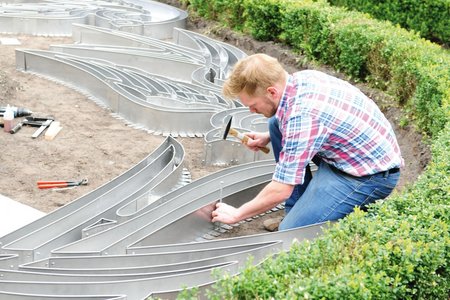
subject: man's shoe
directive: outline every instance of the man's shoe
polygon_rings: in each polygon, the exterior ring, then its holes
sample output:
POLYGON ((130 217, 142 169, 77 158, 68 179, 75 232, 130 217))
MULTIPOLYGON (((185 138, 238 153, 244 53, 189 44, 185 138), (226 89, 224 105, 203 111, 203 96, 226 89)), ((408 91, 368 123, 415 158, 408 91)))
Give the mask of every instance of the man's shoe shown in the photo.
POLYGON ((264 228, 268 231, 271 232, 277 231, 280 223, 281 222, 283 218, 279 217, 277 218, 272 218, 266 219, 263 223, 264 228))

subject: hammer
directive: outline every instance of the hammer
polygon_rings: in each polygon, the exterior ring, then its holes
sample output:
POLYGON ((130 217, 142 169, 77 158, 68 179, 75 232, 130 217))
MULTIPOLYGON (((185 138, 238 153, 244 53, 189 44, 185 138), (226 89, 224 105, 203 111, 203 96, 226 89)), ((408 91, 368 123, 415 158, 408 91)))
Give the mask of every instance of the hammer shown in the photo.
MULTIPOLYGON (((230 114, 225 120, 224 124, 226 124, 223 136, 223 139, 226 140, 227 136, 231 135, 239 139, 242 143, 247 144, 247 143, 250 138, 235 129, 231 127, 232 121, 232 117, 230 114)), ((265 153, 268 154, 270 151, 270 149, 266 147, 260 147, 259 149, 265 153)))

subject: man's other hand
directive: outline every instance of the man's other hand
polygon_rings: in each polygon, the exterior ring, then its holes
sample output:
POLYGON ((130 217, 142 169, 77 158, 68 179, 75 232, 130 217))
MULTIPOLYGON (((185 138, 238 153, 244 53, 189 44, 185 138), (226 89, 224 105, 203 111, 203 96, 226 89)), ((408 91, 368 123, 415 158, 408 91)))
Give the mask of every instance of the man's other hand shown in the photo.
POLYGON ((237 216, 238 214, 238 209, 225 203, 219 202, 216 204, 216 208, 212 213, 212 222, 221 222, 227 224, 233 224, 238 222, 239 220, 237 216))

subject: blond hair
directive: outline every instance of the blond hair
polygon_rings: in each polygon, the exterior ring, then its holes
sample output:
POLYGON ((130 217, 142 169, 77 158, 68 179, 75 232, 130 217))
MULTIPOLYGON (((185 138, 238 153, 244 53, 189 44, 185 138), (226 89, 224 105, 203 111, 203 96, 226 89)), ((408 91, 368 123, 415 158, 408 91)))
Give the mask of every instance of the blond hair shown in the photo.
POLYGON ((223 85, 223 92, 224 96, 231 99, 236 98, 238 94, 244 91, 250 96, 256 96, 261 95, 267 88, 285 80, 286 72, 277 59, 264 54, 255 54, 240 60, 234 67, 230 75, 223 85))

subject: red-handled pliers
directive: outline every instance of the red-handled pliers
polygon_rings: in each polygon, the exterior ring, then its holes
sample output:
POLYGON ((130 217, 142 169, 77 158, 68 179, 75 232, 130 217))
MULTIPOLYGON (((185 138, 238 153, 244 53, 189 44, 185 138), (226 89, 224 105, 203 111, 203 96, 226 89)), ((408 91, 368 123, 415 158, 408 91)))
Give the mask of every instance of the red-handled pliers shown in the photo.
POLYGON ((87 185, 89 180, 85 179, 81 179, 83 180, 77 182, 75 181, 38 181, 37 184, 38 188, 41 189, 60 188, 73 187, 83 185, 87 185))

